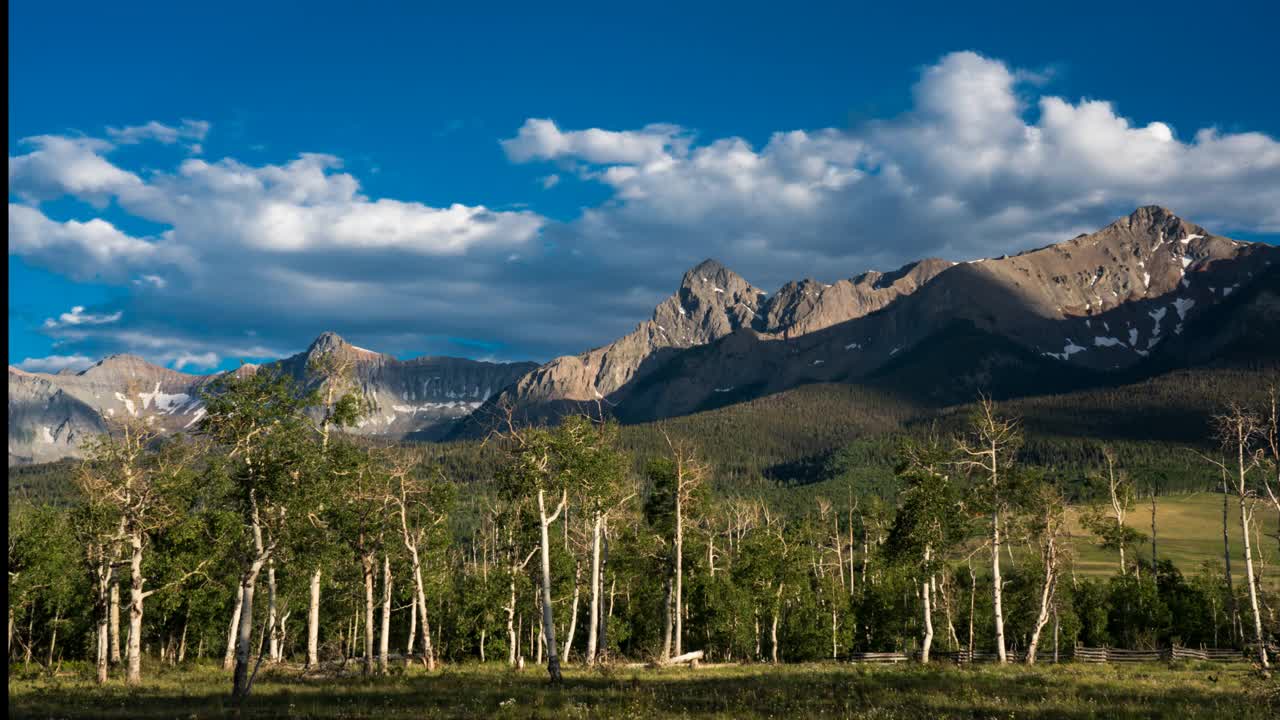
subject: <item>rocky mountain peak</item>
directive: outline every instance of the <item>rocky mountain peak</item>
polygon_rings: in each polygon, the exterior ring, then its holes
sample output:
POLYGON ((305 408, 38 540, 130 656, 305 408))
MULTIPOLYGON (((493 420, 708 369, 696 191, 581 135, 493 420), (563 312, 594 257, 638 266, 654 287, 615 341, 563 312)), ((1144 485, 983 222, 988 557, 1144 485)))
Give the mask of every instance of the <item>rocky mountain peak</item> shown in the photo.
POLYGON ((88 379, 103 378, 167 379, 171 377, 177 377, 188 378, 193 376, 153 364, 138 356, 129 354, 113 354, 103 359, 86 369, 74 375, 88 379))

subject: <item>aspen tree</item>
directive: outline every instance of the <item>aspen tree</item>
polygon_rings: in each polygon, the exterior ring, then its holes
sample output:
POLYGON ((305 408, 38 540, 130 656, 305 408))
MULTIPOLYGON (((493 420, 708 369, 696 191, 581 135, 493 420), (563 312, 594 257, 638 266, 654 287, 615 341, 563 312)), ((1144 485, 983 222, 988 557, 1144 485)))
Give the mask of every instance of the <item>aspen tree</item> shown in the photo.
POLYGON ((1017 420, 1002 418, 997 414, 995 404, 990 397, 981 395, 977 409, 971 421, 970 436, 959 441, 960 465, 978 477, 979 497, 989 510, 991 521, 990 540, 995 637, 997 655, 1001 663, 1007 662, 1003 606, 1003 580, 1001 575, 1000 556, 1002 539, 1001 522, 1009 507, 1011 491, 1008 467, 1022 438, 1017 420))

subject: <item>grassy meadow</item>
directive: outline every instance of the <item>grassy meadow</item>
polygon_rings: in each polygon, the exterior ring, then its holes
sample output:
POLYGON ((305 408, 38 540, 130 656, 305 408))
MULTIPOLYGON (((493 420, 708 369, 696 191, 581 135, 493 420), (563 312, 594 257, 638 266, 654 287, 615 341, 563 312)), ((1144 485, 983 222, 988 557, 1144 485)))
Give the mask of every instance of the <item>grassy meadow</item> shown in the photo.
POLYGON ((1067 664, 1059 666, 869 666, 826 664, 705 666, 696 670, 619 667, 596 671, 568 668, 563 688, 549 687, 541 667, 516 672, 498 664, 447 666, 429 675, 418 666, 384 678, 304 677, 295 669, 277 668, 260 674, 249 703, 239 711, 229 700, 230 677, 214 666, 190 664, 183 668, 156 668, 142 687, 131 690, 116 682, 100 688, 93 684, 88 667, 18 678, 19 668, 9 679, 9 716, 17 718, 217 718, 221 717, 410 718, 773 718, 1234 718, 1273 718, 1279 710, 1275 680, 1262 680, 1247 663, 1110 666, 1067 664))
MULTIPOLYGON (((1222 563, 1222 495, 1207 493, 1157 497, 1157 550, 1160 558, 1172 560, 1187 576, 1197 573, 1205 560, 1220 568, 1222 563)), ((1109 576, 1118 572, 1117 552, 1098 547, 1096 540, 1079 522, 1083 508, 1074 507, 1069 511, 1075 553, 1075 571, 1081 576, 1109 576)), ((1276 521, 1275 514, 1259 504, 1255 522, 1260 521, 1261 531, 1253 539, 1256 565, 1261 552, 1264 582, 1280 584, 1276 571, 1280 566, 1280 553, 1275 539, 1276 521)), ((1244 581, 1244 559, 1238 500, 1228 498, 1228 518, 1232 555, 1232 572, 1238 583, 1244 581)), ((1125 523, 1150 536, 1150 504, 1144 499, 1137 502, 1125 523)), ((1128 551, 1149 559, 1152 546, 1148 542, 1128 551)))

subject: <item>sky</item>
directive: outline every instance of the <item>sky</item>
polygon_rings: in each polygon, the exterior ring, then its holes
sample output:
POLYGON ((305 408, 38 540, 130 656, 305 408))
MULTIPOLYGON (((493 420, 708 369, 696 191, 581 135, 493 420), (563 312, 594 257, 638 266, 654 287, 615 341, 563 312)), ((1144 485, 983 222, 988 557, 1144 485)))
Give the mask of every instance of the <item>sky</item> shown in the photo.
POLYGON ((999 3, 712 3, 576 4, 484 3, 17 3, 9 9, 9 363, 34 372, 79 369, 110 353, 127 352, 184 372, 207 372, 299 352, 324 330, 395 356, 450 355, 492 360, 543 360, 607 343, 647 318, 689 267, 711 256, 766 290, 809 276, 826 282, 931 256, 960 260, 1018 252, 1093 231, 1140 205, 1160 204, 1218 234, 1270 243, 1280 238, 1280 97, 1272 32, 1280 22, 1274 3, 1076 3, 1035 8, 999 3))

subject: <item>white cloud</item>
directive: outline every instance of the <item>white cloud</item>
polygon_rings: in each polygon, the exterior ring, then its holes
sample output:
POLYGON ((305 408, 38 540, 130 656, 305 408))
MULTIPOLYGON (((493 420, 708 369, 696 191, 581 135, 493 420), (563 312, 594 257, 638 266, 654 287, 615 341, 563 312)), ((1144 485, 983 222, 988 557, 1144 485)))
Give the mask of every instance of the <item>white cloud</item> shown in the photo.
POLYGON ((188 353, 181 353, 176 355, 171 362, 174 369, 180 371, 188 367, 195 369, 210 369, 215 367, 219 364, 220 360, 219 356, 213 352, 198 353, 200 354, 188 353))
POLYGON ((499 342, 498 356, 546 357, 597 345, 631 329, 696 261, 713 256, 768 290, 788 280, 818 273, 829 280, 933 255, 959 260, 1014 252, 1095 229, 1140 205, 1159 203, 1218 232, 1280 232, 1280 143, 1268 135, 1205 129, 1189 134, 1156 117, 1130 120, 1111 102, 1054 97, 1046 79, 976 53, 950 53, 920 73, 909 111, 847 129, 780 130, 758 145, 739 137, 699 138, 689 129, 661 123, 633 129, 563 128, 548 119, 529 118, 501 147, 513 162, 548 162, 544 188, 567 172, 602 185, 611 197, 562 224, 513 204, 500 211, 474 203, 434 207, 402 198, 369 198, 337 157, 306 153, 283 165, 189 158, 169 170, 141 174, 108 161, 112 143, 91 138, 34 137, 10 163, 11 191, 24 202, 10 204, 10 253, 78 279, 94 278, 129 288, 119 323, 54 327, 48 333, 86 353, 86 348, 136 351, 154 359, 266 357, 302 350, 313 335, 328 328, 359 336, 371 348, 392 352, 475 353, 467 338, 499 342), (98 204, 114 201, 123 212, 164 229, 147 238, 132 237, 104 220, 51 220, 41 201, 68 195, 98 204))
POLYGON ((1134 123, 1108 102, 1035 95, 1043 78, 971 52, 958 52, 925 69, 913 91, 914 107, 905 114, 852 129, 777 132, 759 149, 741 138, 727 137, 689 146, 667 141, 689 135, 678 130, 564 130, 545 120, 530 119, 504 146, 512 159, 586 163, 580 174, 611 187, 615 197, 556 233, 637 267, 715 256, 766 287, 828 267, 843 275, 932 255, 962 259, 1017 251, 1096 228, 1139 205, 1158 203, 1220 231, 1280 232, 1280 142, 1260 133, 1223 133, 1210 127, 1183 141, 1163 122, 1134 123))
POLYGON ((118 280, 132 268, 145 266, 159 259, 160 252, 155 244, 124 234, 110 223, 97 218, 82 222, 74 220, 59 222, 49 219, 40 210, 20 204, 10 203, 8 218, 9 252, 26 258, 37 264, 78 280, 118 280))
POLYGON ((9 180, 11 191, 30 201, 48 200, 71 194, 101 207, 111 196, 126 193, 142 185, 142 180, 136 174, 117 168, 102 155, 112 149, 112 145, 104 140, 82 137, 69 137, 45 135, 23 139, 20 144, 35 148, 29 153, 9 158, 9 180))
POLYGON ((106 314, 99 314, 85 313, 85 306, 74 306, 70 312, 62 313, 57 320, 50 318, 45 320, 44 327, 48 329, 60 327, 79 325, 98 325, 114 323, 119 321, 123 315, 122 311, 106 314))
POLYGON ((212 125, 205 121, 184 119, 178 127, 169 126, 155 121, 151 121, 142 125, 119 128, 107 127, 107 135, 117 144, 135 144, 147 141, 152 141, 164 144, 173 144, 182 140, 201 141, 205 139, 212 125))
POLYGON ((95 362, 84 355, 75 354, 71 355, 51 355, 39 358, 28 357, 15 366, 28 372, 49 373, 56 373, 62 370, 83 370, 95 362))
POLYGON ((550 189, 554 187, 562 180, 558 174, 551 174, 538 179, 543 189, 550 189))
POLYGON ((652 124, 638 131, 615 132, 593 128, 579 131, 562 132, 552 120, 529 118, 519 130, 516 137, 502 141, 503 148, 511 159, 518 162, 540 159, 554 159, 562 157, 577 157, 592 163, 640 163, 664 159, 671 150, 679 151, 686 144, 681 127, 665 124, 652 124))

